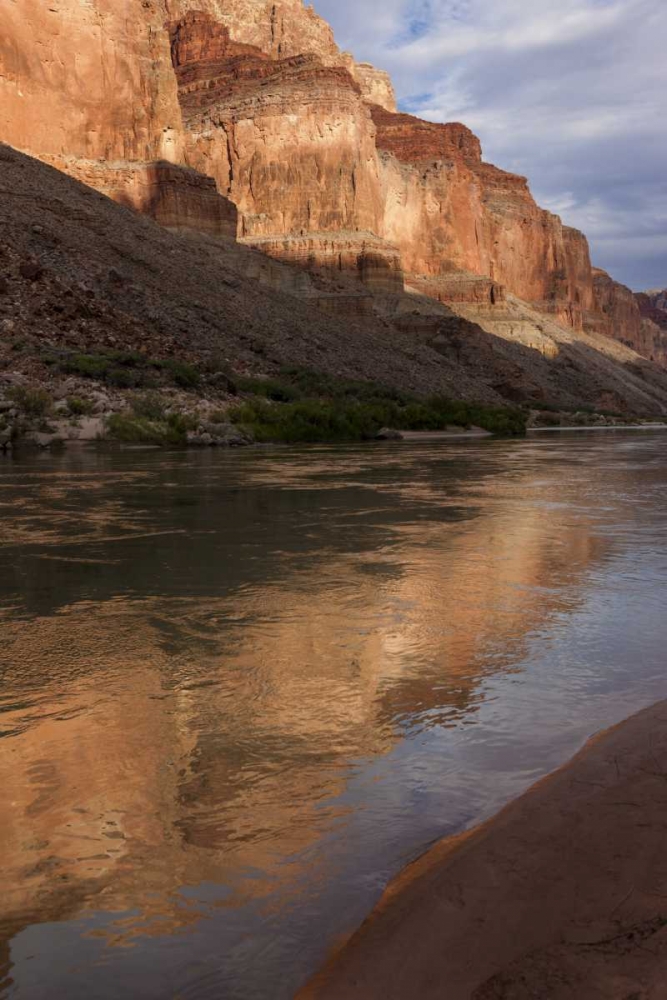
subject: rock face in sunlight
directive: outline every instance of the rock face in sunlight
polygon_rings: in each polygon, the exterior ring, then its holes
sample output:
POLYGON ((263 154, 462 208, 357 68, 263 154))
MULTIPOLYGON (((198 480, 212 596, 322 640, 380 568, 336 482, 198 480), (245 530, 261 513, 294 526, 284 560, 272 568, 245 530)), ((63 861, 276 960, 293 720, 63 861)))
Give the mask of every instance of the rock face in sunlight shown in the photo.
MULTIPOLYGON (((348 282, 340 302, 349 302, 349 278, 372 296, 374 312, 408 329, 407 315, 420 316, 411 326, 436 330, 446 309, 471 309, 490 323, 505 322, 509 298, 516 298, 568 331, 602 333, 664 364, 666 351, 651 303, 639 307, 631 293, 591 268, 587 238, 535 203, 525 179, 483 162, 480 142, 463 124, 434 124, 398 112, 389 75, 340 51, 326 22, 299 0, 148 0, 140 6, 130 0, 61 0, 56 11, 37 0, 7 0, 0 11, 0 139, 51 164, 172 229, 196 231, 214 238, 234 238, 277 259, 348 282)), ((539 317, 528 340, 540 341, 539 317)), ((326 310, 335 310, 335 297, 327 292, 326 310)))
POLYGON ((191 227, 221 235, 234 232, 236 211, 219 196, 211 180, 184 169, 183 129, 162 5, 147 2, 138 9, 133 0, 97 0, 87 3, 65 0, 52 9, 37 0, 11 0, 0 9, 0 139, 33 154, 128 205, 179 229, 191 227))
POLYGON ((667 368, 667 297, 664 293, 647 293, 635 294, 627 287, 615 281, 605 271, 594 269, 595 294, 599 312, 593 321, 600 332, 619 340, 643 356, 667 368))
POLYGON ((381 153, 385 235, 401 249, 407 273, 430 276, 432 287, 441 286, 443 302, 448 300, 448 287, 461 288, 461 276, 488 276, 491 296, 497 283, 576 329, 582 329, 584 311, 594 308, 592 278, 587 241, 581 233, 563 226, 558 217, 538 207, 530 193, 526 179, 500 170, 483 162, 480 141, 462 124, 439 125, 374 107, 371 114, 377 129, 377 146, 381 153))
POLYGON ((635 295, 642 319, 642 348, 639 353, 645 355, 663 366, 667 368, 667 290, 643 292, 635 295))
POLYGON ((185 158, 195 169, 216 179, 219 190, 239 208, 239 238, 283 259, 356 273, 375 288, 403 291, 397 250, 382 240, 383 208, 374 127, 358 83, 346 68, 309 54, 272 58, 262 49, 232 40, 229 29, 201 13, 191 13, 171 25, 171 48, 185 130, 185 158))

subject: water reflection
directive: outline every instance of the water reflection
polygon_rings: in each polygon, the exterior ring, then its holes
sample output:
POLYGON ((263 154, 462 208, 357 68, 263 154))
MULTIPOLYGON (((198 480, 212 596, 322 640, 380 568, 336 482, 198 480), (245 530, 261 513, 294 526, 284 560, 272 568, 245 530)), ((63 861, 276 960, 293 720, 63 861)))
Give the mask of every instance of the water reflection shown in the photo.
POLYGON ((205 997, 288 998, 333 942, 364 916, 389 874, 434 837, 485 814, 574 749, 583 735, 661 694, 666 535, 664 437, 613 436, 527 442, 224 454, 83 453, 0 464, 0 620, 2 627, 0 713, 0 861, 4 888, 0 924, 1 997, 205 997))

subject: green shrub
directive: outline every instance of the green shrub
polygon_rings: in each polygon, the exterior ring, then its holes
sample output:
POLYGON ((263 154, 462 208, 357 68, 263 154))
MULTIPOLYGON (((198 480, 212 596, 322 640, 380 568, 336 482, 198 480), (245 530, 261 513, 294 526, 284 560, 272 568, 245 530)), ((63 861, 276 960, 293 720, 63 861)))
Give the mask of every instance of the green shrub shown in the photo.
POLYGON ((30 388, 21 386, 17 386, 10 389, 8 393, 9 398, 13 400, 18 408, 27 416, 31 417, 42 418, 46 417, 51 411, 52 407, 52 400, 48 392, 40 388, 30 388))
MULTIPOLYGON (((141 443, 159 445, 185 445, 188 431, 194 430, 198 423, 196 418, 177 413, 172 413, 165 416, 163 408, 161 417, 151 417, 146 414, 151 410, 149 404, 143 414, 137 413, 133 406, 133 411, 110 415, 107 421, 108 438, 125 443, 141 443)), ((157 414, 157 405, 152 412, 157 414)))
POLYGON ((394 389, 372 381, 342 379, 312 370, 295 367, 285 367, 280 370, 280 377, 285 382, 303 398, 325 397, 332 399, 341 399, 356 400, 360 402, 394 402, 403 405, 418 398, 414 393, 394 389))
POLYGON ((360 406, 341 407, 327 401, 307 400, 291 403, 272 405, 260 399, 233 408, 230 413, 231 422, 247 427, 258 442, 274 441, 289 442, 354 441, 370 438, 380 429, 381 423, 360 406))
POLYGON ((104 352, 111 362, 126 367, 144 367, 147 363, 151 363, 148 360, 141 352, 122 350, 108 350, 104 352))
POLYGON ((526 414, 517 409, 476 405, 447 400, 443 397, 433 397, 403 404, 391 399, 362 402, 355 399, 306 399, 295 402, 272 405, 265 400, 251 400, 231 409, 228 415, 232 422, 246 427, 258 442, 328 442, 361 441, 374 438, 382 427, 388 426, 400 430, 443 430, 450 426, 478 426, 495 434, 516 435, 525 433, 526 414))
POLYGON ((94 405, 92 401, 73 396, 67 397, 67 404, 69 412, 72 416, 80 416, 89 415, 94 412, 94 405))
POLYGON ((107 384, 113 387, 122 389, 147 387, 153 385, 155 381, 149 372, 140 369, 126 368, 113 366, 106 373, 105 380, 107 384))
POLYGON ((100 380, 104 380, 111 367, 111 362, 109 358, 102 355, 76 354, 62 360, 60 363, 61 370, 66 373, 100 380))
POLYGON ((195 416, 178 413, 171 413, 166 417, 166 422, 171 431, 177 434, 185 440, 188 431, 192 431, 196 429, 199 424, 199 419, 195 416))
POLYGON ((291 402, 301 398, 301 393, 298 388, 276 379, 265 379, 246 377, 236 377, 235 382, 238 391, 258 396, 278 402, 291 402))
POLYGON ((159 421, 165 419, 165 403, 162 397, 156 392, 147 392, 143 394, 135 397, 132 402, 132 410, 135 416, 144 418, 154 421, 159 421))
POLYGON ((97 353, 87 353, 61 354, 45 353, 43 360, 47 364, 56 366, 64 373, 97 380, 117 388, 150 388, 163 381, 185 388, 196 388, 200 382, 200 374, 193 365, 173 359, 162 360, 149 358, 138 352, 128 351, 107 350, 97 353))
POLYGON ((230 419, 230 412, 226 410, 218 410, 211 412, 208 416, 208 421, 213 424, 227 424, 230 419))
POLYGON ((108 418, 107 424, 108 436, 114 440, 126 443, 141 443, 159 445, 182 445, 186 442, 187 429, 178 419, 163 421, 154 421, 127 413, 114 414, 108 418))
POLYGON ((156 366, 162 369, 169 377, 174 384, 182 388, 195 388, 199 386, 200 382, 200 373, 193 365, 173 359, 169 359, 156 363, 156 366))

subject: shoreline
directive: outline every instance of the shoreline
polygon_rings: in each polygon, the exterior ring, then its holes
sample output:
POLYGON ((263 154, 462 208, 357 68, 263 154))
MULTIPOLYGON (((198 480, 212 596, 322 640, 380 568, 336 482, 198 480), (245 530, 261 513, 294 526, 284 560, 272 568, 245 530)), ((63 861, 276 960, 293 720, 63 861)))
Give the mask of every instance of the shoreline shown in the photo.
POLYGON ((532 427, 526 427, 526 433, 543 433, 566 432, 597 431, 612 431, 627 430, 644 431, 667 430, 667 423, 648 423, 644 424, 595 425, 577 426, 532 427))
POLYGON ((526 1000, 542 997, 556 1000, 656 1000, 663 996, 667 973, 667 864, 663 840, 667 825, 667 701, 661 701, 588 740, 577 755, 480 826, 439 842, 394 879, 366 921, 297 995, 297 1000, 526 1000))
MULTIPOLYGON (((59 438, 42 443, 34 438, 28 438, 7 446, 0 444, 0 456, 12 457, 75 449, 124 450, 188 450, 201 451, 213 447, 229 450, 275 447, 289 448, 300 447, 319 447, 329 445, 344 445, 417 444, 444 441, 521 440, 521 438, 495 434, 476 428, 468 430, 426 431, 402 431, 394 438, 378 438, 366 441, 323 442, 261 442, 236 440, 223 442, 186 442, 181 445, 154 444, 149 442, 129 442, 106 437, 85 437, 59 438)), ((526 437, 530 434, 603 431, 667 431, 667 423, 635 425, 526 427, 526 437)))

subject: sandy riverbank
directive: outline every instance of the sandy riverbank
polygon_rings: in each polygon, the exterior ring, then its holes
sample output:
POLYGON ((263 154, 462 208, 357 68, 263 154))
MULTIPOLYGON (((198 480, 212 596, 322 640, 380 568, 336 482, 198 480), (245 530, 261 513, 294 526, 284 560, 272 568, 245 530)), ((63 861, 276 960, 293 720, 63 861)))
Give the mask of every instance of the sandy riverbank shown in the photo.
POLYGON ((573 760, 502 811, 497 817, 467 834, 443 841, 395 880, 370 918, 299 996, 299 1000, 564 1000, 662 1000, 667 997, 667 702, 662 702, 591 740, 573 760))

